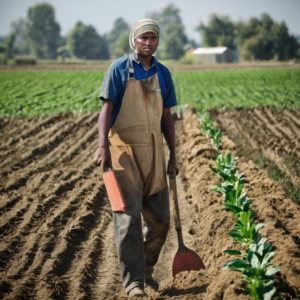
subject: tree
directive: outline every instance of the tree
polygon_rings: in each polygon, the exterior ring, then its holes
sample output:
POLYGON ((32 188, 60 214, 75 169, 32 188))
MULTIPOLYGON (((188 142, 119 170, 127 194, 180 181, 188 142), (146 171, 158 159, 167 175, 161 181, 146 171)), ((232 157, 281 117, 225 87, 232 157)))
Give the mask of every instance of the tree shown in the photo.
POLYGON ((184 28, 182 25, 175 23, 170 23, 166 26, 165 33, 165 39, 162 48, 162 57, 166 59, 174 59, 178 60, 184 53, 184 46, 188 41, 184 33, 184 28))
POLYGON ((54 8, 50 4, 46 3, 41 3, 29 8, 27 18, 27 26, 29 43, 30 43, 31 52, 40 58, 44 58, 51 59, 56 58, 57 43, 59 38, 60 28, 59 24, 55 20, 55 15, 54 8))
POLYGON ((299 47, 298 41, 297 40, 295 36, 289 35, 287 26, 286 26, 285 22, 281 22, 280 24, 275 24, 273 27, 274 40, 273 38, 274 45, 274 49, 275 57, 278 60, 285 60, 296 57, 299 47))
POLYGON ((156 22, 157 22, 160 28, 161 35, 160 36, 160 41, 163 42, 165 37, 165 33, 166 27, 169 23, 175 23, 181 25, 182 25, 182 20, 180 16, 180 9, 174 6, 174 4, 170 4, 166 6, 160 11, 153 12, 149 14, 148 13, 148 18, 152 19, 156 22))
POLYGON ((12 58, 13 47, 15 40, 16 34, 15 32, 11 32, 10 34, 5 41, 6 45, 6 57, 7 59, 12 58))
POLYGON ((170 4, 163 8, 161 11, 148 14, 148 18, 150 18, 157 22, 160 28, 160 44, 157 51, 157 55, 158 59, 161 56, 166 59, 179 59, 184 53, 184 46, 188 41, 188 40, 184 32, 184 28, 180 14, 180 9, 176 7, 172 4, 170 4))
POLYGON ((218 46, 227 47, 233 50, 236 48, 235 41, 235 30, 234 23, 226 16, 218 16, 215 14, 211 14, 208 25, 206 27, 201 21, 199 26, 195 29, 202 34, 202 39, 204 46, 209 47, 216 47, 218 46))
POLYGON ((89 25, 85 25, 81 22, 77 22, 73 30, 69 33, 68 38, 68 47, 71 53, 76 57, 82 59, 109 59, 108 51, 105 39, 98 34, 93 26, 89 25))
POLYGON ((129 37, 128 34, 122 33, 119 37, 116 43, 116 45, 114 53, 116 57, 120 57, 129 54, 131 51, 131 49, 129 45, 129 40, 128 42, 129 37))
POLYGON ((240 22, 234 23, 229 18, 215 15, 210 16, 209 24, 206 26, 201 22, 197 29, 202 34, 202 38, 204 45, 210 47, 225 46, 231 49, 239 49, 240 55, 244 60, 271 60, 269 59, 286 60, 292 58, 297 57, 299 49, 299 45, 296 38, 288 33, 288 28, 284 22, 277 24, 268 14, 264 14, 259 18, 251 18, 246 22, 240 22))
POLYGON ((13 52, 14 55, 19 54, 23 54, 27 55, 30 54, 30 48, 27 35, 27 28, 26 21, 23 19, 18 19, 11 24, 12 31, 16 34, 13 52))
POLYGON ((260 19, 252 18, 245 24, 239 23, 236 26, 236 30, 238 37, 237 42, 240 49, 242 58, 246 60, 271 60, 269 59, 285 60, 297 57, 297 52, 299 48, 299 44, 294 36, 289 35, 287 26, 284 22, 278 23, 274 22, 268 14, 263 14, 260 19))
MULTIPOLYGON (((116 44, 120 36, 120 35, 125 34, 128 36, 129 36, 130 28, 127 22, 122 18, 117 18, 114 23, 113 28, 107 35, 106 38, 108 45, 110 54, 112 54, 115 52, 116 48, 116 44)), ((129 43, 128 40, 127 43, 129 43)))

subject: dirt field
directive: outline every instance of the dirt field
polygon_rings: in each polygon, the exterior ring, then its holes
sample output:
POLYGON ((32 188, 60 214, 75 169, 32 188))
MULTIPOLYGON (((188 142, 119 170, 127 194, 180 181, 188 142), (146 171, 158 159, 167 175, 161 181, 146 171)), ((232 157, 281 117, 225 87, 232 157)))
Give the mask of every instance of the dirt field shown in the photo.
MULTIPOLYGON (((111 211, 99 169, 91 159, 98 143, 97 114, 78 116, 66 114, 49 117, 43 120, 35 119, 0 119, 0 126, 0 215, 0 281, 1 299, 123 299, 127 298, 123 291, 114 243, 111 211)), ((172 224, 168 239, 163 249, 154 276, 160 283, 160 289, 157 293, 146 287, 147 299, 252 299, 241 292, 242 283, 239 273, 221 269, 222 265, 231 258, 221 252, 226 249, 238 249, 227 232, 232 229, 234 222, 232 215, 223 210, 222 197, 208 188, 215 183, 216 177, 209 168, 215 154, 209 139, 202 135, 196 115, 189 109, 183 120, 176 123, 177 146, 180 172, 178 184, 181 215, 186 246, 199 254, 207 267, 204 271, 179 274, 174 280, 171 276, 172 261, 177 249, 177 238, 172 224)), ((300 299, 300 207, 287 198, 281 187, 269 179, 253 163, 241 158, 238 162, 239 171, 244 172, 247 180, 246 188, 259 222, 268 222, 261 234, 268 237, 276 253, 272 263, 282 268, 277 283, 278 291, 288 299, 300 299)), ((235 144, 225 137, 223 141, 223 151, 235 150, 235 144)))
POLYGON ((274 162, 281 171, 292 176, 294 184, 300 184, 300 163, 300 110, 291 111, 286 109, 282 110, 271 107, 269 108, 263 108, 236 110, 227 110, 224 112, 221 110, 211 110, 210 112, 217 122, 219 127, 228 135, 232 138, 237 138, 241 140, 245 146, 243 147, 262 153, 265 157, 274 162))

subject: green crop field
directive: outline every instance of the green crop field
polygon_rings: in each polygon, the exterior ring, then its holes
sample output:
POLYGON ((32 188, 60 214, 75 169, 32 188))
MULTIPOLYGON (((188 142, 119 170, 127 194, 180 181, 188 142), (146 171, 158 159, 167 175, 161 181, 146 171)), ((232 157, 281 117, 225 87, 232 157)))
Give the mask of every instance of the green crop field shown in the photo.
POLYGON ((100 110, 101 102, 98 98, 100 88, 105 72, 34 72, 30 73, 20 72, 8 73, 0 72, 0 118, 8 115, 15 116, 42 116, 54 113, 66 112, 83 113, 100 110))
MULTIPOLYGON (((179 105, 186 103, 196 106, 199 110, 205 110, 209 108, 236 107, 253 107, 271 105, 278 107, 300 107, 300 69, 276 69, 274 70, 253 70, 182 72, 172 73, 179 105)), ((98 94, 105 72, 87 72, 0 72, 0 117, 11 116, 42 116, 54 113, 67 112, 83 113, 100 110, 101 103, 98 99, 98 94)))
POLYGON ((250 70, 218 71, 194 72, 179 72, 174 74, 173 78, 176 90, 177 97, 180 104, 188 103, 194 105, 200 110, 206 110, 210 108, 220 108, 224 107, 228 108, 268 106, 285 107, 289 108, 300 107, 300 69, 275 69, 273 70, 250 70))

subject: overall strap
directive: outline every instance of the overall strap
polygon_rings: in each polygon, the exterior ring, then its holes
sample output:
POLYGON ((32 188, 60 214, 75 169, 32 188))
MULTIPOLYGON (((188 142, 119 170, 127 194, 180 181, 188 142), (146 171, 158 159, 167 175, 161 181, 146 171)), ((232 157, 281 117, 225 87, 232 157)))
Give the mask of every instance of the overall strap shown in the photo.
POLYGON ((129 72, 129 76, 127 77, 131 78, 134 78, 134 70, 135 69, 131 68, 130 63, 130 54, 128 57, 127 65, 129 72))

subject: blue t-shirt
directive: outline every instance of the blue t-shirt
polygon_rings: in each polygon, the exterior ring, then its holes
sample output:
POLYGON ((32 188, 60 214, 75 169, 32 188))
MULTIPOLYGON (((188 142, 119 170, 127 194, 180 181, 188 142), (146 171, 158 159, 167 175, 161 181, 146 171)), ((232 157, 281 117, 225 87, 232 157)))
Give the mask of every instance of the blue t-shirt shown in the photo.
MULTIPOLYGON (((120 58, 111 64, 106 73, 101 86, 99 97, 101 100, 108 99, 113 101, 114 105, 111 118, 111 127, 112 127, 117 117, 120 110, 123 97, 125 93, 129 73, 128 64, 128 56, 120 58)), ((153 57, 152 65, 150 67, 147 72, 141 62, 132 54, 129 57, 129 61, 130 67, 134 69, 134 75, 136 80, 142 80, 150 77, 157 73, 163 101, 163 108, 170 108, 177 105, 177 103, 174 86, 170 72, 165 66, 160 63, 153 57)))

